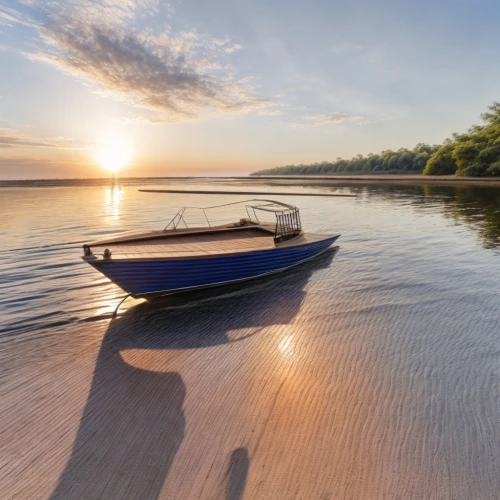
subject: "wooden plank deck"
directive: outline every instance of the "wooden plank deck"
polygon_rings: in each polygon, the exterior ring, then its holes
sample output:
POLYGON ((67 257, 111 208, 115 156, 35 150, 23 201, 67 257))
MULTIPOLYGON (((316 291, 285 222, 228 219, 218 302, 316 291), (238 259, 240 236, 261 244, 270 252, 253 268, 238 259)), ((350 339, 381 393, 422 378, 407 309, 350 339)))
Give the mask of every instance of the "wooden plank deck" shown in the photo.
MULTIPOLYGON (((120 244, 115 244, 109 247, 112 252, 112 258, 125 259, 184 257, 190 257, 227 254, 264 250, 270 250, 277 247, 271 235, 257 230, 256 231, 235 232, 179 236, 171 239, 153 239, 142 242, 124 242, 120 244)), ((303 234, 279 244, 278 248, 287 247, 311 243, 323 239, 326 235, 303 234)), ((93 253, 99 257, 105 251, 106 245, 92 246, 93 253)))
MULTIPOLYGON (((233 231, 225 233, 205 233, 185 235, 180 234, 173 238, 161 238, 146 240, 142 242, 130 241, 117 244, 110 246, 113 256, 124 258, 157 257, 165 257, 183 255, 201 255, 249 251, 274 248, 273 235, 259 230, 248 230, 246 231, 233 231)), ((101 253, 107 245, 92 246, 94 253, 101 253)))

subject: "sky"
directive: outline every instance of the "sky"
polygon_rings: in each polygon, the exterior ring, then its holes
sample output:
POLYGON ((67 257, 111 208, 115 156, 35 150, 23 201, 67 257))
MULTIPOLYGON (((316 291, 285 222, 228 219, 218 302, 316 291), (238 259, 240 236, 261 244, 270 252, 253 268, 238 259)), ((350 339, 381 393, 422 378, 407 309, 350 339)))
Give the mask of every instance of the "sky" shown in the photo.
POLYGON ((122 176, 245 175, 256 170, 289 164, 311 163, 413 146, 421 142, 434 144, 471 126, 494 100, 500 100, 500 63, 498 59, 500 4, 497 0, 417 0, 307 0, 187 0, 167 2, 160 0, 23 0, 16 2, 0 0, 0 179, 27 179, 103 177, 116 168, 122 176))

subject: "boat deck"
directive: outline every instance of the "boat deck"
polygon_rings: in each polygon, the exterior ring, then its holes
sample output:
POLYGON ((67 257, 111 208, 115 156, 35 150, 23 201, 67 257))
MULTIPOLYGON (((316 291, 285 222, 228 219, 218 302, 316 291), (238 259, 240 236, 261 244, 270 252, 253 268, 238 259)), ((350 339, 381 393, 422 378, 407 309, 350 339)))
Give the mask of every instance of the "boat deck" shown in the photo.
POLYGON ((256 227, 243 230, 181 233, 166 237, 162 235, 156 237, 149 236, 145 239, 138 240, 134 238, 116 240, 105 242, 98 242, 92 245, 92 250, 95 256, 100 260, 105 248, 109 248, 112 252, 112 260, 120 259, 179 258, 227 254, 264 250, 293 246, 316 242, 325 239, 326 235, 302 234, 276 245, 271 232, 256 227))

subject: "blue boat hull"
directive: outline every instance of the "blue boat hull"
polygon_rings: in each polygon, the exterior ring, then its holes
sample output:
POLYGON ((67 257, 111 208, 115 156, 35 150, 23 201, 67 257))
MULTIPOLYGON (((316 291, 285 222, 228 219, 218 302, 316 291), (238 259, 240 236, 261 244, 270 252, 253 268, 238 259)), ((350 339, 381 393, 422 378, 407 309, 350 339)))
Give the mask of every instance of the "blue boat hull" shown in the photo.
POLYGON ((188 259, 110 261, 88 262, 121 288, 135 297, 152 297, 170 293, 236 282, 255 278, 278 272, 314 258, 329 248, 339 236, 335 235, 316 242, 300 246, 287 247, 222 256, 201 257, 188 259))

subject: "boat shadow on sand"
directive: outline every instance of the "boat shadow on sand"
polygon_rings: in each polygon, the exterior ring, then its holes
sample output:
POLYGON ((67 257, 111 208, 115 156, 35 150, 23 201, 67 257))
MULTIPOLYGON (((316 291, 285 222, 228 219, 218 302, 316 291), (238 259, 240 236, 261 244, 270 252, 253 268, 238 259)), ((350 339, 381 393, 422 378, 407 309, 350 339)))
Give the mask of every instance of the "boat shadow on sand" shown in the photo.
MULTIPOLYGON (((306 294, 304 287, 315 271, 329 266, 337 250, 333 248, 309 263, 279 275, 250 283, 176 296, 133 307, 119 318, 111 322, 104 336, 98 356, 90 390, 70 458, 50 499, 105 499, 138 498, 144 500, 157 499, 184 436, 186 422, 183 406, 187 388, 178 372, 157 372, 135 368, 124 361, 120 353, 128 349, 151 349, 156 350, 191 349, 242 341, 251 334, 236 338, 229 338, 228 331, 249 330, 256 334, 265 326, 289 323, 297 313, 306 294)), ((226 461, 225 488, 216 498, 239 500, 243 495, 250 463, 246 447, 234 449, 226 461)))

